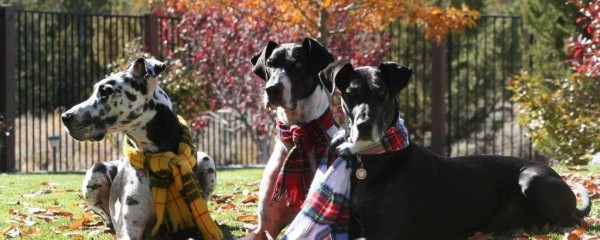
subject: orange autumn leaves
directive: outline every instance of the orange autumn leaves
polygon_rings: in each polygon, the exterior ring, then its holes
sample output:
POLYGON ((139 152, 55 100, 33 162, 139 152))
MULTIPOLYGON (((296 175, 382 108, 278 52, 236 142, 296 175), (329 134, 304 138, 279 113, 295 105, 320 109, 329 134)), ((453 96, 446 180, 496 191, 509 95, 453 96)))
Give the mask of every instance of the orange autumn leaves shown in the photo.
POLYGON ((306 34, 315 34, 323 42, 327 42, 327 36, 334 34, 342 34, 351 30, 375 30, 382 31, 391 23, 397 20, 407 24, 418 24, 423 27, 426 38, 439 43, 449 34, 455 34, 469 27, 475 27, 476 21, 480 16, 479 12, 471 9, 464 5, 460 8, 450 7, 442 7, 429 4, 427 0, 402 0, 398 1, 380 0, 313 0, 309 1, 303 0, 251 0, 247 1, 221 0, 194 1, 190 0, 167 0, 165 3, 167 8, 175 12, 183 12, 192 11, 199 12, 208 6, 218 5, 225 11, 239 11, 247 13, 249 18, 257 18, 268 19, 274 24, 289 31, 302 31, 306 34))
POLYGON ((8 213, 9 219, 3 222, 9 225, 0 230, 0 237, 12 238, 23 237, 27 238, 32 237, 40 237, 49 234, 61 234, 67 238, 76 239, 83 239, 106 232, 100 217, 92 213, 88 206, 81 201, 81 204, 66 203, 56 200, 44 200, 43 196, 64 196, 67 194, 79 194, 79 190, 71 189, 62 189, 58 188, 59 184, 46 181, 32 185, 37 189, 29 193, 20 194, 17 201, 7 203, 9 206, 8 213), (84 209, 82 216, 78 217, 72 212, 84 209), (80 230, 92 230, 84 235, 80 230), (53 225, 53 227, 44 226, 44 224, 53 225))

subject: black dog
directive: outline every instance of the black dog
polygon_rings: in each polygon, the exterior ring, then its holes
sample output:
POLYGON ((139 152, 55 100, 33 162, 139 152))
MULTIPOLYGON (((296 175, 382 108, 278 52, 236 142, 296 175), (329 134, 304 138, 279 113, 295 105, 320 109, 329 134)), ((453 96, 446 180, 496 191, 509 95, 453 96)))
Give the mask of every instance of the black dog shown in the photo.
MULTIPOLYGON (((324 87, 318 76, 319 72, 334 60, 332 54, 316 40, 306 37, 301 43, 285 43, 281 45, 271 41, 251 59, 254 73, 265 81, 263 100, 266 108, 275 109, 278 122, 287 127, 296 126, 304 126, 322 117, 329 108, 329 90, 324 87)), ((294 143, 282 141, 278 138, 263 174, 259 190, 258 217, 258 227, 254 232, 242 239, 267 239, 269 235, 275 238, 282 229, 289 224, 299 212, 299 208, 292 206, 286 198, 272 199, 275 191, 278 177, 291 150, 295 147, 294 143)), ((315 156, 315 150, 313 149, 308 152, 310 168, 305 174, 313 176, 321 159, 315 156)), ((339 130, 335 124, 321 134, 331 137, 339 130)), ((324 143, 329 145, 329 139, 324 143)), ((317 142, 317 138, 310 141, 317 142)))
MULTIPOLYGON (((351 198, 350 239, 362 237, 368 239, 464 239, 478 232, 506 233, 519 228, 540 227, 547 223, 563 226, 575 226, 580 224, 581 218, 588 214, 591 208, 591 202, 585 189, 579 185, 584 204, 582 210, 576 209, 576 197, 568 186, 554 170, 543 164, 513 157, 491 156, 473 156, 446 158, 437 155, 411 141, 403 150, 375 155, 361 155, 362 168, 369 174, 362 181, 355 176, 351 177, 351 198)), ((342 104, 347 123, 345 144, 360 145, 378 141, 388 128, 394 124, 399 116, 399 107, 395 96, 407 83, 413 71, 392 62, 385 62, 377 67, 365 67, 353 68, 351 64, 335 63, 321 72, 322 80, 341 90, 342 104)), ((358 158, 352 156, 353 173, 359 168, 358 158)))

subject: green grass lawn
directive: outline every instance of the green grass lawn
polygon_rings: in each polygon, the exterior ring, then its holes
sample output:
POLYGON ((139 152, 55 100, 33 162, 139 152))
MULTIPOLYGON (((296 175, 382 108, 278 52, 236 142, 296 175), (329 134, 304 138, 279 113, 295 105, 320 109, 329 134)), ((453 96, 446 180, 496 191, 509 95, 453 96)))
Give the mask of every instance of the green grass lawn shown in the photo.
MULTIPOLYGON (((90 217, 81 197, 80 190, 83 174, 71 173, 73 174, 40 174, 0 175, 0 231, 7 232, 12 229, 20 229, 22 238, 29 239, 114 239, 112 235, 104 232, 98 217, 90 217)), ((227 240, 244 235, 247 229, 252 229, 255 225, 256 194, 263 169, 223 169, 218 171, 218 178, 219 184, 209 204, 209 208, 213 211, 213 217, 220 225, 227 240), (242 203, 245 199, 250 203, 242 203)), ((560 174, 567 174, 583 178, 597 178, 600 172, 600 168, 595 168, 591 171, 577 171, 559 167, 560 174)), ((600 219, 600 199, 595 199, 592 215, 600 219)), ((587 232, 593 235, 600 235, 600 222, 596 222, 587 232)), ((561 239, 563 235, 557 234, 548 234, 553 239, 561 239)), ((494 239, 512 239, 512 237, 497 237, 494 239)), ((0 239, 7 237, 0 234, 0 239)))

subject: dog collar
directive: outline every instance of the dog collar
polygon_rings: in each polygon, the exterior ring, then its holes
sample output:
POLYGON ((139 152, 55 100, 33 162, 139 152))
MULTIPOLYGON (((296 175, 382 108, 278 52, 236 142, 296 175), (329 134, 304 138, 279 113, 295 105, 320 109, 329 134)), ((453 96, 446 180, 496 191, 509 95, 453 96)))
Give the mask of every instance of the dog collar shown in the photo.
POLYGON ((363 181, 367 176, 367 171, 363 168, 363 163, 361 159, 361 155, 373 155, 396 151, 404 149, 409 146, 408 132, 404 124, 404 120, 399 117, 397 123, 386 130, 386 134, 377 142, 364 146, 355 146, 351 145, 346 147, 344 143, 337 149, 340 155, 356 155, 359 166, 355 173, 356 178, 363 181))
MULTIPOLYGON (((338 153, 343 156, 344 155, 372 155, 381 154, 387 152, 397 151, 401 150, 405 148, 409 145, 408 132, 404 124, 404 120, 402 118, 398 118, 397 123, 386 130, 386 134, 378 141, 368 145, 362 146, 358 146, 347 144, 341 144, 337 149, 338 153)), ((338 133, 342 135, 342 132, 338 133)))

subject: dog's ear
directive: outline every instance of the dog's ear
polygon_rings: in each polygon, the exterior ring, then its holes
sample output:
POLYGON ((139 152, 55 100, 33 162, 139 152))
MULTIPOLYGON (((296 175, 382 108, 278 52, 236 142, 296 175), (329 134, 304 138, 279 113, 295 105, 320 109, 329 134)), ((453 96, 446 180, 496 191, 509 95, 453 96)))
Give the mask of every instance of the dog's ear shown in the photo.
POLYGON ((272 53, 274 49, 278 47, 278 44, 272 41, 269 41, 263 49, 257 53, 251 58, 251 62, 253 66, 252 70, 255 74, 261 78, 266 81, 269 77, 267 72, 266 69, 266 61, 270 56, 272 53))
POLYGON ((331 64, 319 73, 319 79, 332 95, 336 87, 340 87, 344 86, 348 82, 348 78, 353 70, 354 70, 353 66, 349 63, 343 62, 336 62, 331 64))
POLYGON ((310 76, 316 75, 317 74, 331 63, 334 61, 333 55, 321 44, 317 41, 311 38, 305 38, 302 43, 302 47, 305 49, 308 54, 308 72, 310 76))
POLYGON ((158 80, 156 78, 160 73, 166 69, 166 64, 163 63, 154 59, 150 59, 138 58, 128 69, 132 74, 139 77, 143 77, 146 87, 148 97, 153 97, 156 89, 158 85, 158 80))
POLYGON ((145 63, 145 67, 147 74, 151 76, 152 77, 156 77, 162 72, 166 69, 167 65, 155 59, 144 59, 145 63))
POLYGON ((147 74, 151 76, 152 77, 156 77, 162 72, 166 69, 166 64, 154 59, 149 59, 139 58, 132 63, 128 68, 129 71, 136 76, 143 77, 147 74))
POLYGON ((383 62, 378 67, 384 78, 385 78, 391 93, 394 95, 396 94, 406 86, 412 74, 412 69, 402 66, 394 62, 383 62))

